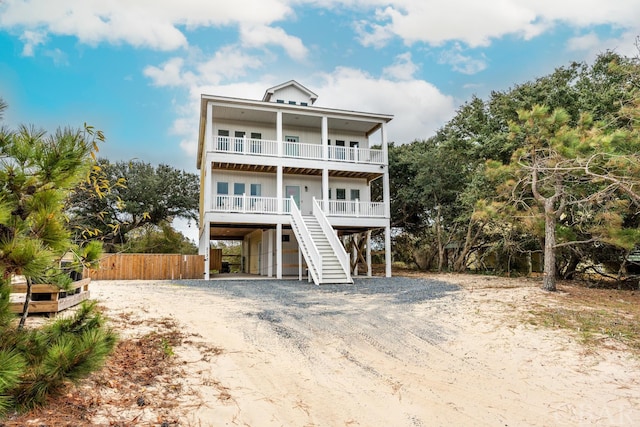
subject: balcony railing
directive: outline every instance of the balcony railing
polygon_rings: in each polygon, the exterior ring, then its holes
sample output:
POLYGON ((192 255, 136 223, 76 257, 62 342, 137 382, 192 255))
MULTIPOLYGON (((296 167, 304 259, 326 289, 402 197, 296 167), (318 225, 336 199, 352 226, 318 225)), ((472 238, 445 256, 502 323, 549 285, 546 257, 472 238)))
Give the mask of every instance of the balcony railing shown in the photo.
MULTIPOLYGON (((214 137, 213 151, 218 152, 249 155, 253 155, 270 156, 275 157, 279 156, 278 141, 248 138, 244 137, 240 138, 223 136, 214 137)), ((378 149, 369 149, 354 147, 328 146, 328 160, 344 162, 359 163, 384 164, 384 160, 383 151, 378 149)), ((318 160, 324 160, 323 146, 319 144, 314 144, 286 141, 282 143, 282 157, 318 160)))
MULTIPOLYGON (((290 207, 291 199, 280 199, 273 197, 265 197, 241 195, 216 195, 213 200, 211 211, 216 212, 237 213, 260 214, 288 214, 291 212, 290 207), (280 212, 278 212, 279 203, 282 208, 280 212)), ((325 215, 330 216, 357 217, 379 217, 383 218, 385 213, 384 203, 380 202, 365 202, 357 200, 353 201, 335 200, 329 200, 329 208, 325 215)), ((322 200, 317 200, 319 206, 324 206, 322 200)))

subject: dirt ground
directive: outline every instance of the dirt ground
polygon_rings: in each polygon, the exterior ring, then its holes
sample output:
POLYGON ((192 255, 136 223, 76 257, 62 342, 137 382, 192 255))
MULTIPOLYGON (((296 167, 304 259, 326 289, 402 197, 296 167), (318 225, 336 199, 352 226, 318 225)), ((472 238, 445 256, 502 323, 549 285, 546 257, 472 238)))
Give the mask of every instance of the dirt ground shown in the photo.
MULTIPOLYGON (((62 404, 9 421, 7 425, 312 426, 640 426, 640 360, 634 347, 611 333, 589 334, 561 323, 557 315, 569 305, 581 313, 601 310, 583 302, 577 303, 566 289, 552 295, 540 290, 538 280, 465 275, 424 275, 394 287, 383 287, 384 278, 365 279, 353 290, 319 288, 295 281, 201 287, 145 282, 93 282, 91 291, 122 336, 122 345, 106 369, 64 396, 70 418, 61 418, 62 404)), ((610 310, 621 319, 629 315, 620 301, 610 310)), ((599 299, 620 299, 614 291, 600 295, 599 299)))

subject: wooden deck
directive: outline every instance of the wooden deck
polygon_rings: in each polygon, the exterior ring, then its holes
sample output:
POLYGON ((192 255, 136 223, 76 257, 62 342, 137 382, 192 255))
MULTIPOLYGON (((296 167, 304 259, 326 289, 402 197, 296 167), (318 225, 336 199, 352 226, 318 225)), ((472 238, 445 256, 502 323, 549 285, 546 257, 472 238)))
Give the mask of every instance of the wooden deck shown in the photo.
MULTIPOLYGON (((32 299, 29 305, 29 313, 39 313, 54 314, 68 308, 72 307, 89 298, 90 294, 89 289, 90 278, 73 282, 69 290, 63 290, 54 285, 48 284, 32 284, 32 299)), ((13 283, 10 308, 13 313, 22 314, 24 303, 27 287, 26 283, 13 283)))

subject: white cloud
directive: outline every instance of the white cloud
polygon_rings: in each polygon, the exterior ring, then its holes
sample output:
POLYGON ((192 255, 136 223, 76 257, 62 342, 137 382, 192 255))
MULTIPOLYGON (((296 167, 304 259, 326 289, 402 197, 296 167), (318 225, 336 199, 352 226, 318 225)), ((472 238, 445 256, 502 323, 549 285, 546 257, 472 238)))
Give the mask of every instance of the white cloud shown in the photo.
POLYGON ((597 55, 607 50, 614 50, 618 53, 625 56, 634 57, 638 55, 638 51, 635 44, 637 38, 640 33, 640 24, 638 27, 629 31, 625 32, 618 38, 600 38, 596 33, 592 32, 579 36, 573 37, 567 41, 567 50, 575 52, 581 52, 585 53, 588 61, 595 59, 597 55))
POLYGON ((551 28, 557 23, 567 24, 574 27, 583 27, 604 24, 613 24, 626 28, 637 28, 637 19, 640 14, 640 3, 636 0, 621 0, 605 2, 598 0, 538 0, 534 2, 527 0, 499 0, 488 2, 480 2, 476 0, 451 0, 444 2, 437 0, 396 0, 385 3, 385 7, 378 8, 371 20, 358 22, 356 29, 363 45, 379 47, 385 44, 393 37, 398 37, 408 45, 420 42, 438 46, 449 41, 459 41, 471 47, 487 46, 494 39, 509 35, 516 35, 526 40, 534 37, 551 28))
POLYGON ((46 39, 46 34, 39 31, 33 31, 27 30, 20 36, 20 40, 24 43, 22 54, 24 56, 34 56, 34 50, 37 45, 43 44, 46 39))
POLYGON ((396 56, 395 63, 383 69, 383 76, 396 80, 411 80, 418 69, 418 67, 412 60, 410 51, 396 56))
MULTIPOLYGON (((284 19, 293 13, 286 0, 206 0, 182 0, 178 1, 138 0, 5 0, 0 3, 0 28, 22 31, 24 39, 28 38, 28 32, 38 31, 43 34, 74 36, 82 43, 94 45, 103 42, 116 44, 121 43, 161 50, 172 50, 187 46, 187 39, 180 28, 194 29, 199 27, 231 25, 266 25, 284 19)), ((25 49, 32 49, 34 44, 25 49)))
POLYGON ((453 116, 455 110, 454 99, 442 93, 432 84, 423 80, 415 79, 411 80, 395 81, 384 78, 376 78, 360 70, 349 68, 338 68, 333 73, 322 76, 324 81, 318 88, 311 88, 320 96, 316 105, 352 110, 391 114, 395 116, 388 128, 389 134, 389 140, 398 143, 407 143, 417 139, 425 139, 429 137, 453 116))
POLYGON ((475 74, 487 68, 487 64, 483 54, 483 59, 479 59, 463 54, 463 47, 457 42, 453 47, 453 48, 442 53, 439 62, 442 63, 451 65, 453 70, 465 74, 470 75, 475 74))
POLYGON ((307 55, 308 51, 302 42, 300 38, 289 35, 281 28, 270 27, 265 25, 253 26, 241 25, 240 30, 240 36, 241 42, 244 46, 249 48, 260 47, 268 45, 276 45, 282 47, 292 59, 303 60, 307 55))

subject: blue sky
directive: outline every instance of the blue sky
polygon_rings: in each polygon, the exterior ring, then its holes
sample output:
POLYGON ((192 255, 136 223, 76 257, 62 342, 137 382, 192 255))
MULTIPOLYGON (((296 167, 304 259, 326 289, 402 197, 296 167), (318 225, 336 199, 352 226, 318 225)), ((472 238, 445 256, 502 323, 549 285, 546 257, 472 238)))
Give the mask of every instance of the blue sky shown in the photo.
POLYGON ((26 122, 52 130, 59 126, 81 127, 85 121, 104 131, 108 139, 100 154, 114 161, 136 159, 156 164, 160 163, 195 172, 195 157, 200 93, 260 99, 267 88, 294 78, 319 95, 317 105, 396 115, 389 128, 390 140, 401 143, 428 138, 453 115, 457 107, 475 94, 484 98, 493 90, 502 90, 550 72, 572 61, 590 61, 600 52, 611 48, 624 55, 638 55, 633 41, 640 33, 640 0, 506 0, 487 2, 472 0, 405 0, 389 1, 367 0, 190 0, 172 1, 150 0, 4 0, 0 2, 0 95, 9 105, 3 122, 11 127, 26 122))

